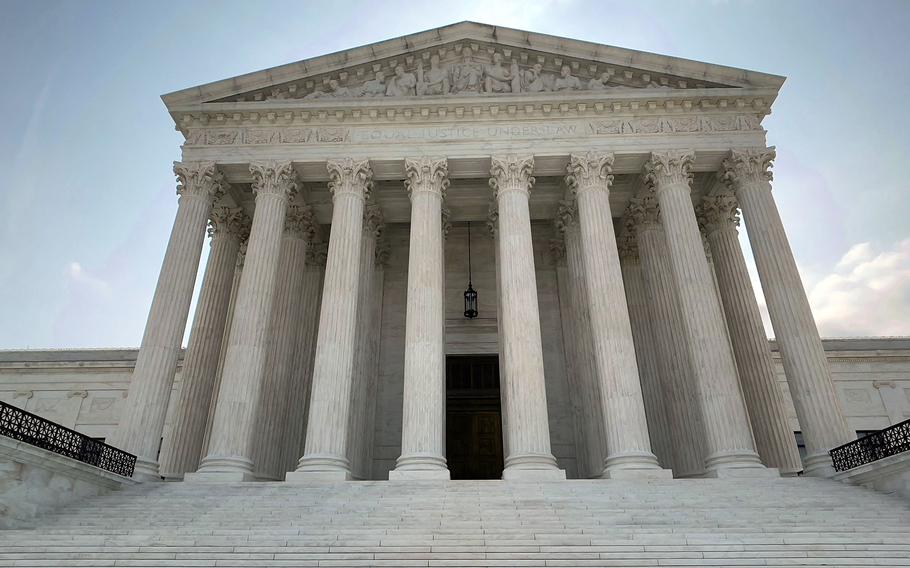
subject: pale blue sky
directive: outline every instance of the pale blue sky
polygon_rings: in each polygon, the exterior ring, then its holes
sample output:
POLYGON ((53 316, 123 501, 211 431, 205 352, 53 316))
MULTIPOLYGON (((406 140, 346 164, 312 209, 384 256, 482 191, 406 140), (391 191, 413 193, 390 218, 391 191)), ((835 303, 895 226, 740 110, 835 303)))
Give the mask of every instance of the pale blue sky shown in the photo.
POLYGON ((910 1, 866 2, 607 1, 327 2, 204 1, 178 2, 0 0, 0 70, 4 79, 0 104, 0 348, 138 346, 177 204, 171 163, 178 158, 181 139, 158 96, 170 91, 463 20, 472 20, 784 75, 789 77, 765 125, 779 153, 775 168, 775 194, 824 336, 910 334, 910 151, 910 63, 910 1))

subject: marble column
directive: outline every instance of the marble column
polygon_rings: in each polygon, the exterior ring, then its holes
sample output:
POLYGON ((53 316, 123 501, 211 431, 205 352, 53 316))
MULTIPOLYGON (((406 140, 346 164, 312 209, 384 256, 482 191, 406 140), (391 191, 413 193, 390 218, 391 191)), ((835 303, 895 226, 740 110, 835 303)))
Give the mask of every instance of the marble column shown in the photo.
POLYGON ((602 475, 606 449, 605 434, 605 424, 596 369, 587 289, 585 282, 585 270, 576 199, 569 198, 561 200, 557 215, 557 223, 565 238, 566 252, 566 260, 571 288, 574 335, 577 339, 575 347, 576 355, 575 364, 582 390, 582 410, 585 420, 585 446, 587 469, 584 476, 593 478, 602 475))
POLYGON ((396 462, 396 468, 388 474, 390 479, 450 479, 444 454, 446 386, 445 378, 444 311, 444 282, 442 206, 448 184, 446 158, 423 158, 405 159, 406 185, 411 202, 411 215, 409 245, 402 426, 402 452, 396 462))
POLYGON ((696 477, 704 474, 705 445, 705 432, 694 378, 689 360, 688 348, 665 236, 658 220, 659 209, 653 192, 648 192, 645 196, 633 199, 626 213, 628 229, 635 233, 644 286, 646 291, 665 410, 668 418, 672 451, 673 472, 678 477, 696 477))
POLYGON ((720 295, 744 395, 758 452, 766 466, 776 468, 784 474, 794 475, 802 469, 796 441, 790 427, 783 395, 779 388, 769 343, 765 334, 757 301, 750 279, 736 228, 739 224, 738 203, 730 191, 703 198, 698 211, 699 218, 710 246, 720 295))
POLYGON ((374 328, 373 315, 373 301, 377 242, 384 227, 384 221, 380 206, 374 202, 369 202, 365 208, 360 258, 360 285, 357 306, 357 325, 355 339, 356 348, 352 374, 351 408, 348 433, 347 451, 353 478, 361 480, 368 479, 369 473, 363 459, 364 455, 367 431, 373 427, 367 420, 367 408, 372 401, 368 397, 371 368, 370 346, 372 342, 372 336, 379 332, 374 328))
POLYGON ((109 443, 137 456, 134 478, 142 480, 159 480, 158 452, 176 371, 177 360, 187 320, 209 216, 213 203, 224 192, 224 181, 213 162, 187 162, 174 164, 174 171, 179 181, 177 192, 180 197, 177 212, 153 298, 145 330, 130 383, 128 395, 117 430, 109 443))
POLYGON ((806 448, 805 471, 808 475, 829 476, 834 474, 828 451, 855 438, 855 434, 849 429, 832 379, 820 338, 782 222, 771 192, 771 162, 775 156, 774 148, 750 148, 741 150, 733 150, 724 163, 725 178, 735 192, 741 208, 759 275, 806 448))
POLYGON ((278 272, 283 233, 289 198, 296 190, 296 175, 291 162, 261 162, 250 164, 255 198, 255 208, 244 268, 241 279, 217 401, 208 451, 195 474, 187 474, 184 479, 196 481, 243 481, 253 479, 254 465, 252 459, 255 440, 254 433, 264 377, 268 344, 268 333, 278 272))
POLYGON ((211 214, 209 233, 211 237, 210 251, 184 360, 182 375, 183 386, 176 406, 172 434, 164 441, 161 453, 161 473, 166 478, 182 478, 185 473, 195 471, 199 463, 224 335, 232 285, 241 241, 249 230, 248 221, 241 208, 221 207, 214 208, 211 214))
POLYGON ((498 225, 499 213, 495 194, 488 205, 488 212, 486 224, 493 242, 495 274, 495 282, 497 302, 497 339, 498 369, 500 381, 500 398, 503 451, 504 457, 509 455, 508 396, 508 384, 505 380, 505 359, 503 349, 503 339, 505 335, 505 324, 502 311, 502 282, 500 266, 500 255, 498 225))
POLYGON ((573 419, 573 431, 575 443, 577 478, 588 477, 590 469, 587 449, 590 441, 586 433, 585 399, 584 386, 581 381, 580 362, 578 356, 578 338, 575 333, 571 277, 567 264, 564 234, 557 228, 558 237, 553 239, 550 247, 556 269, 561 328, 563 337, 563 348, 565 356, 565 368, 573 419))
POLYGON ((290 408, 289 403, 295 353, 304 307, 300 300, 303 292, 306 252, 315 232, 312 209, 308 205, 289 205, 286 216, 279 259, 279 265, 269 326, 265 369, 255 424, 253 460, 257 479, 280 480, 286 471, 281 462, 281 447, 290 408))
POLYGON ((536 279, 530 221, 529 196, 534 180, 532 176, 534 161, 533 156, 492 156, 490 184, 496 197, 498 208, 498 228, 502 313, 505 324, 502 342, 507 390, 509 453, 506 457, 503 479, 565 479, 565 472, 559 468, 551 452, 536 279))
POLYGON ((652 448, 663 468, 672 469, 673 448, 658 363, 648 296, 645 286, 634 231, 624 230, 618 243, 620 262, 633 337, 635 345, 635 351, 652 448))
POLYGON ((296 347, 294 353, 290 388, 288 395, 288 409, 281 463, 284 471, 290 471, 295 468, 303 450, 310 389, 315 353, 320 307, 320 300, 326 261, 326 243, 316 242, 307 247, 302 290, 298 300, 302 309, 296 347))
POLYGON ((571 155, 567 169, 566 184, 575 194, 578 205, 581 239, 597 376, 604 416, 607 454, 604 463, 603 478, 634 477, 671 477, 672 473, 662 469, 651 450, 647 421, 638 371, 609 201, 609 191, 612 180, 613 155, 589 153, 584 155, 571 155))
POLYGON ((369 308, 370 333, 367 334, 366 393, 363 411, 365 429, 358 443, 359 450, 357 455, 362 468, 362 476, 366 479, 372 479, 373 452, 376 428, 375 420, 379 391, 380 342, 382 319, 384 284, 384 269, 390 254, 388 243, 383 237, 377 241, 376 248, 375 265, 373 271, 371 293, 369 308))
POLYGON ((333 196, 333 211, 314 368, 304 455, 299 460, 297 470, 286 475, 286 481, 293 482, 312 480, 351 480, 350 464, 347 458, 347 438, 356 332, 357 300, 359 292, 359 271, 364 205, 372 185, 372 170, 368 160, 345 158, 328 161, 329 188, 333 196))
POLYGON ((196 458, 197 467, 200 460, 208 454, 208 450, 218 393, 223 373, 223 367, 229 341, 229 334, 232 327, 233 316, 235 307, 247 249, 249 233, 249 225, 245 231, 240 246, 235 267, 233 273, 231 288, 224 329, 224 334, 220 348, 216 373, 210 400, 207 407, 208 411, 206 419, 202 450, 196 458))
POLYGON ((696 383, 705 427, 707 456, 704 464, 708 476, 753 475, 768 475, 777 473, 765 470, 756 452, 731 350, 723 328, 725 324, 716 298, 690 194, 690 168, 695 153, 684 151, 670 151, 663 153, 653 153, 645 167, 647 183, 654 187, 660 207, 661 219, 670 253, 671 266, 679 296, 683 327, 688 340, 689 357, 696 383))

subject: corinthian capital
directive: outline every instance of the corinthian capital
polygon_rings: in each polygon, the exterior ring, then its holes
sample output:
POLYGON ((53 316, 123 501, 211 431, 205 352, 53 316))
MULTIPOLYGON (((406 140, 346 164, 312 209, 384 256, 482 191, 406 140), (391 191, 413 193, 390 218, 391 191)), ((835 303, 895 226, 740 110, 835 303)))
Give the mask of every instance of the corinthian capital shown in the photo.
POLYGON ((425 191, 434 193, 444 199, 449 183, 446 158, 419 157, 421 158, 405 158, 405 171, 406 175, 405 186, 410 197, 416 191, 425 191))
POLYGON ((672 184, 690 184, 692 176, 690 169, 695 157, 694 152, 687 150, 679 150, 656 153, 652 153, 650 159, 645 165, 645 182, 655 188, 672 184))
POLYGON ((264 161, 251 163, 249 168, 253 178, 252 188, 255 195, 263 194, 280 196, 288 199, 297 188, 297 180, 296 173, 290 161, 264 161))
POLYGON ((613 153, 599 153, 589 152, 583 155, 571 155, 567 167, 566 184, 572 191, 577 193, 589 189, 597 189, 608 190, 613 180, 612 168, 614 160, 613 153))
POLYGON ((368 159, 343 158, 336 160, 329 160, 326 165, 330 180, 328 186, 334 197, 344 194, 351 194, 366 199, 372 189, 373 181, 373 173, 368 159))
POLYGON ((226 187, 222 174, 218 171, 214 162, 174 162, 173 171, 178 180, 177 193, 180 197, 187 196, 202 197, 213 203, 224 194, 226 187))
POLYGON ((696 211, 697 219, 703 231, 708 235, 718 230, 730 228, 735 230, 739 225, 738 203, 734 194, 730 190, 714 195, 704 197, 696 211))
POLYGON ((634 226, 630 220, 626 220, 623 228, 617 238, 618 253, 621 260, 629 261, 634 263, 639 261, 639 254, 637 241, 634 226))
POLYGON ((498 221, 499 215, 498 204, 495 198, 490 201, 488 208, 488 213, 486 223, 488 229, 490 233, 491 237, 495 239, 498 228, 498 221))
POLYGON ((533 177, 534 159, 532 155, 524 156, 506 155, 504 156, 493 156, 491 160, 491 177, 489 183, 495 194, 497 195, 505 191, 515 190, 529 193, 536 179, 533 177))
POLYGON ((305 266, 316 266, 325 267, 327 258, 327 243, 323 242, 315 242, 306 248, 306 255, 305 266))
POLYGON ((659 215, 660 211, 658 201, 654 191, 648 191, 639 197, 633 198, 630 202, 625 215, 629 228, 636 231, 646 228, 657 226, 659 222, 659 215))
POLYGON ((223 236, 231 236, 236 238, 241 241, 247 238, 250 228, 250 221, 241 208, 237 207, 233 208, 224 206, 214 207, 210 214, 208 233, 210 237, 223 236))
POLYGON ((578 214, 577 201, 570 196, 560 200, 555 219, 555 223, 557 230, 561 233, 565 233, 577 220, 577 212, 578 214))
POLYGON ((763 148, 758 147, 754 148, 738 149, 731 150, 730 155, 723 161, 723 178, 726 183, 734 188, 738 188, 740 184, 754 182, 768 182, 772 180, 771 163, 776 158, 776 152, 774 147, 763 148))
POLYGON ((285 234, 309 242, 313 242, 317 230, 312 209, 309 205, 300 205, 294 204, 288 208, 285 220, 285 234))
POLYGON ((385 225, 384 218, 381 208, 377 203, 371 202, 366 205, 363 214, 363 229, 377 238, 380 236, 385 225))

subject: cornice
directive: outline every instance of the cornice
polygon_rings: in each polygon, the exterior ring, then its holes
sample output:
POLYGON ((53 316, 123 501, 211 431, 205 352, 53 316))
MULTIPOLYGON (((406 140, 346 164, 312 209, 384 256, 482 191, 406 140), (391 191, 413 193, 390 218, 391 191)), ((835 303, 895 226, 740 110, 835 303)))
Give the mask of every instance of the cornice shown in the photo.
POLYGON ((175 107, 171 112, 178 130, 187 135, 189 129, 228 126, 371 124, 397 124, 413 122, 458 122, 464 120, 492 120, 573 117, 679 115, 690 113, 735 113, 753 116, 758 123, 768 114, 777 92, 769 89, 696 89, 681 91, 661 89, 638 89, 612 92, 532 93, 455 96, 434 96, 419 98, 391 98, 327 100, 274 100, 255 102, 204 103, 175 107))

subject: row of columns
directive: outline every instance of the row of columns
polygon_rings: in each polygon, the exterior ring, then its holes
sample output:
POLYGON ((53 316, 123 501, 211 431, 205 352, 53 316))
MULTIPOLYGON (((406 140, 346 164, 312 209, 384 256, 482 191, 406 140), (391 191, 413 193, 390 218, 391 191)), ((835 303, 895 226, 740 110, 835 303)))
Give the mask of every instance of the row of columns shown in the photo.
MULTIPOLYGON (((584 457, 591 474, 606 478, 687 475, 761 474, 766 464, 789 472, 796 466, 760 320, 736 238, 733 195, 742 206, 795 403, 810 454, 806 467, 809 473, 825 472, 824 452, 849 438, 803 289, 769 189, 771 150, 733 151, 723 170, 734 194, 704 200, 699 216, 715 259, 722 306, 711 293, 713 283, 690 193, 691 151, 655 153, 645 166, 646 194, 633 201, 629 214, 636 254, 620 256, 609 203, 613 155, 589 153, 570 156, 565 181, 572 195, 559 215, 566 248, 567 312, 572 314, 574 379, 583 391, 581 428, 590 447, 584 457)), ((239 210, 211 210, 225 185, 213 163, 178 164, 180 203, 117 440, 120 446, 139 455, 137 474, 156 478, 155 451, 161 432, 206 223, 212 218, 212 253, 185 363, 186 388, 178 406, 175 436, 162 455, 177 470, 191 472, 204 443, 206 401, 216 401, 205 456, 187 479, 234 480, 281 477, 305 433, 304 451, 286 480, 366 478, 369 474, 359 433, 371 430, 378 346, 374 337, 380 316, 381 272, 372 270, 382 213, 370 201, 372 172, 369 161, 349 158, 327 162, 334 207, 321 298, 318 302, 306 260, 314 229, 309 210, 289 205, 298 185, 290 162, 251 163, 257 207, 250 225, 239 210), (246 225, 249 229, 246 259, 228 318, 232 272, 246 225), (311 394, 295 371, 313 357, 311 394), (218 354, 224 344, 224 358, 218 386, 218 354), (318 329, 310 309, 319 304, 318 329)), ((533 185, 533 156, 492 156, 490 181, 495 208, 506 479, 564 479, 551 450, 528 198, 533 185)), ((402 449, 391 478, 449 478, 444 455, 445 409, 443 265, 447 160, 426 157, 406 160, 407 187, 412 204, 406 330, 402 449)))

